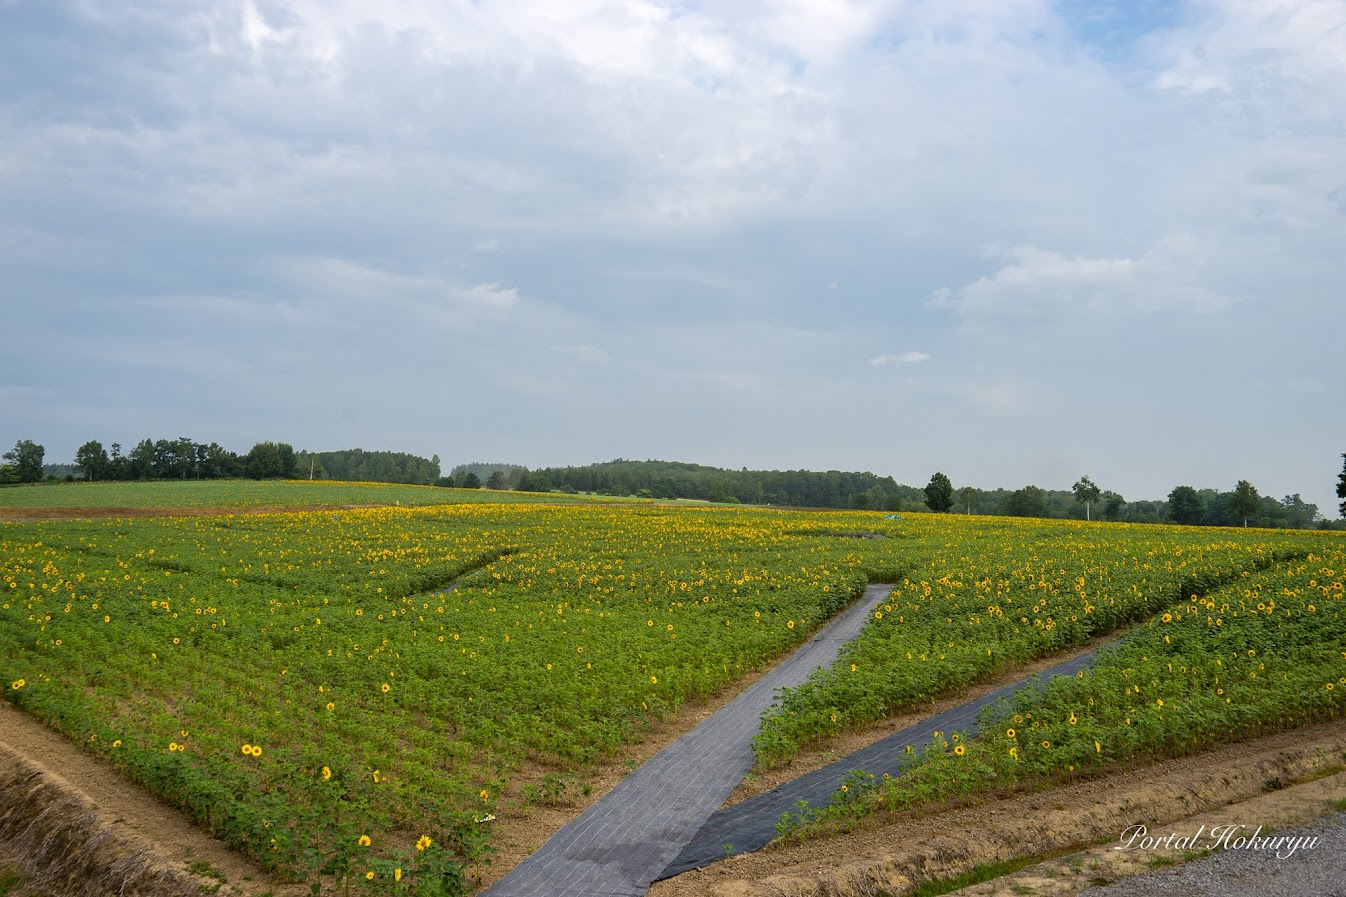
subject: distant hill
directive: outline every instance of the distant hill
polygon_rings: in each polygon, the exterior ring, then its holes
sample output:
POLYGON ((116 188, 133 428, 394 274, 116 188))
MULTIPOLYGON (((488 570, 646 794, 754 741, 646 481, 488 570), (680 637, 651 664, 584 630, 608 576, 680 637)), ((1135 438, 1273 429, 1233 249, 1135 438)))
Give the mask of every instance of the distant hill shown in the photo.
POLYGON ((678 498, 824 508, 859 508, 901 510, 905 503, 919 504, 924 498, 921 490, 897 484, 891 477, 880 477, 870 472, 730 470, 690 463, 648 460, 634 461, 619 459, 580 467, 542 468, 527 473, 519 487, 542 491, 556 488, 621 495, 647 494, 656 498, 678 498))

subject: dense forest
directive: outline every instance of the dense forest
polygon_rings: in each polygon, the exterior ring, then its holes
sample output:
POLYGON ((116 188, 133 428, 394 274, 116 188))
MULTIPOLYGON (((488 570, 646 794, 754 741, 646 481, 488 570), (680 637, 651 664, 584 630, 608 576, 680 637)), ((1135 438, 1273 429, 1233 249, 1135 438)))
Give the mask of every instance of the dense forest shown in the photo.
POLYGON ((440 460, 437 454, 428 460, 411 454, 385 451, 368 451, 357 448, 349 450, 311 453, 304 451, 296 456, 298 475, 303 478, 326 479, 345 481, 433 485, 440 479, 440 460))

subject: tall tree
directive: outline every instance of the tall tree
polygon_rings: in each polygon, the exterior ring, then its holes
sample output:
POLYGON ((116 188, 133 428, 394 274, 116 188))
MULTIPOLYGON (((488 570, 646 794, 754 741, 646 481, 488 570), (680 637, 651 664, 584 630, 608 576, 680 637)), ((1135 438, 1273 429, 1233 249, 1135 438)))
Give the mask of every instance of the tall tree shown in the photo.
POLYGON ((1343 454, 1343 470, 1339 477, 1339 481, 1336 490, 1337 496, 1343 500, 1340 505, 1339 509, 1341 516, 1346 517, 1346 453, 1343 454))
POLYGON ((1229 500, 1229 509, 1231 513, 1242 518, 1244 528, 1248 527, 1248 517, 1258 512, 1261 507, 1260 497, 1256 488, 1248 480, 1240 480, 1237 485, 1229 500))
POLYGON ((142 440, 133 447, 128 455, 130 478, 140 480, 150 479, 153 475, 155 452, 155 442, 147 438, 142 440))
POLYGON ((1111 491, 1103 493, 1103 510, 1104 518, 1109 521, 1116 521, 1120 519, 1122 507, 1125 505, 1125 501, 1121 495, 1111 491))
POLYGON ((968 486, 964 486, 958 492, 959 505, 966 509, 966 513, 970 515, 979 498, 979 490, 974 487, 968 486))
POLYGON ((1072 487, 1077 502, 1083 503, 1086 508, 1086 519, 1091 521, 1091 504, 1099 499, 1101 493, 1099 487, 1092 482, 1088 476, 1083 476, 1072 487))
POLYGON ((184 480, 190 475, 198 474, 196 463, 197 452, 195 443, 188 437, 179 437, 174 446, 175 466, 175 474, 184 480))
POLYGON ((14 449, 4 454, 3 458, 13 464, 19 482, 31 483, 43 480, 43 461, 45 453, 44 447, 30 440, 24 439, 16 442, 14 449))
POLYGON ((75 456, 76 467, 82 472, 86 480, 90 481, 108 478, 110 463, 108 455, 101 443, 96 440, 90 440, 77 449, 75 456))
POLYGON ((1193 487, 1183 485, 1174 488, 1168 497, 1169 506, 1168 513, 1170 519, 1176 523, 1186 525, 1199 525, 1203 523, 1206 515, 1205 505, 1201 497, 1193 487))
POLYGON ((121 443, 113 442, 111 446, 108 469, 108 479, 120 481, 131 478, 130 473, 129 460, 121 454, 121 443))
POLYGON ((925 488, 925 501, 931 511, 942 513, 950 510, 953 505, 953 487, 949 478, 943 472, 935 472, 925 488))

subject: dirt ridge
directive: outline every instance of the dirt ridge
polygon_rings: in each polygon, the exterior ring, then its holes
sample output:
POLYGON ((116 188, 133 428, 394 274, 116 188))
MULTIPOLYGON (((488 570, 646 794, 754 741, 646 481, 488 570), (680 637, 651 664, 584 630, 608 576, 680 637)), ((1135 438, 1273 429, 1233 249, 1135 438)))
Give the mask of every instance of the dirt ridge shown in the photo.
POLYGON ((204 880, 164 862, 149 845, 136 843, 106 826, 95 804, 58 776, 19 755, 0 742, 0 840, 20 871, 33 885, 54 894, 87 895, 125 895, 129 897, 200 897, 204 880))
POLYGON ((723 897, 868 897, 879 894, 899 894, 922 882, 954 878, 982 864, 1081 850, 1118 836, 1129 824, 1165 824, 1231 805, 1340 770, 1346 759, 1346 726, 1338 721, 1298 729, 1211 751, 1121 771, 1116 774, 1039 791, 989 799, 968 807, 907 814, 892 820, 877 820, 856 831, 819 836, 802 843, 786 842, 655 884, 650 897, 689 895, 723 897))

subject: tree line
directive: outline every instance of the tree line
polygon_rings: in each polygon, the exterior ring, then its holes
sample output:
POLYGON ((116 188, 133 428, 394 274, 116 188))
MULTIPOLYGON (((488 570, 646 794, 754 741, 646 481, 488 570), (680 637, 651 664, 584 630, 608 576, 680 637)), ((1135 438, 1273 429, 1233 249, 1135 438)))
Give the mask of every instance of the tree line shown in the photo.
POLYGON ((689 463, 656 461, 617 460, 577 467, 553 467, 521 472, 519 489, 530 491, 562 490, 617 495, 632 495, 666 499, 694 499, 722 502, 829 508, 858 508, 899 511, 904 503, 919 499, 919 490, 897 484, 891 477, 881 477, 869 472, 731 470, 689 463))
MULTIPOLYGON (((1095 514, 1108 521, 1197 525, 1302 528, 1327 525, 1315 504, 1306 502, 1296 493, 1279 499, 1262 495, 1248 480, 1240 480, 1230 492, 1177 485, 1164 500, 1127 501, 1115 491, 1102 489, 1085 475, 1068 490, 1046 490, 1032 484, 1015 490, 962 487, 956 490, 946 474, 937 471, 923 490, 869 472, 732 470, 682 462, 616 460, 588 465, 530 469, 521 465, 477 462, 457 465, 447 476, 441 476, 439 455, 427 459, 404 453, 354 449, 332 452, 297 452, 287 443, 259 441, 245 455, 180 436, 177 440, 142 440, 124 455, 118 442, 107 448, 93 439, 78 448, 70 478, 101 480, 253 478, 305 478, 416 484, 538 492, 584 492, 611 495, 824 508, 951 512, 1028 517, 1093 519, 1095 514)), ((0 465, 0 484, 33 483, 48 478, 54 465, 44 465, 45 448, 30 440, 19 440, 0 465)), ((1342 517, 1346 519, 1346 456, 1336 487, 1342 517)))
POLYGON ((347 450, 311 453, 306 451, 299 452, 296 457, 298 475, 303 478, 326 479, 346 481, 396 483, 418 485, 431 485, 440 480, 441 462, 437 453, 428 459, 402 452, 370 451, 357 448, 347 450))
MULTIPOLYGON (((214 443, 198 443, 186 436, 173 440, 144 438, 127 452, 115 441, 107 449, 99 440, 90 440, 78 448, 69 478, 90 481, 248 478, 253 479, 306 478, 433 485, 440 477, 439 456, 427 459, 403 453, 355 449, 333 452, 296 452, 289 443, 268 441, 256 442, 247 453, 239 454, 214 443)), ((59 465, 44 465, 45 447, 30 440, 21 440, 3 456, 7 463, 0 466, 0 484, 36 483, 44 480, 59 465)))
MULTIPOLYGON (((982 490, 967 486, 955 491, 947 475, 937 471, 924 491, 924 508, 933 511, 1026 517, 1092 519, 1096 507, 1101 520, 1140 523, 1174 523, 1183 525, 1252 526, 1271 528, 1307 528, 1327 525, 1316 504, 1305 502, 1298 493, 1280 498, 1262 496, 1251 482, 1241 479, 1232 490, 1200 489, 1185 485, 1174 487, 1166 500, 1127 501, 1115 491, 1101 489, 1087 476, 1081 477, 1070 490, 1045 490, 1032 484, 1016 490, 982 490)), ((1337 494, 1346 499, 1346 472, 1344 468, 1337 494)), ((1342 516, 1346 518, 1346 500, 1341 505, 1342 516)))

